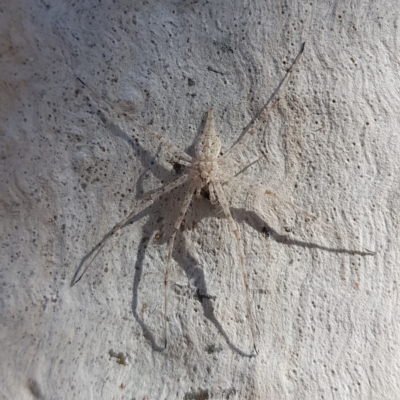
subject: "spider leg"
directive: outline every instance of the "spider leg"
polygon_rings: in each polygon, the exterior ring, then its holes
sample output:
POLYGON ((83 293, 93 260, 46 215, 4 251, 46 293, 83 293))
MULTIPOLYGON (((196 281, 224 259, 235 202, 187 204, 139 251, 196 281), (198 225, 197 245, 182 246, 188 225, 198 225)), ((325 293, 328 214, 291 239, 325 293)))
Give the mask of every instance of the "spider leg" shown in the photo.
POLYGON ((166 268, 164 278, 164 324, 163 328, 164 332, 164 341, 165 349, 167 346, 167 291, 169 275, 169 271, 172 257, 172 253, 175 239, 177 231, 180 229, 181 224, 190 204, 196 188, 195 184, 191 184, 182 204, 180 210, 179 215, 174 225, 173 230, 168 242, 168 252, 166 268))
POLYGON ((189 167, 193 164, 192 163, 184 160, 182 160, 174 156, 171 156, 170 162, 171 161, 173 163, 177 163, 184 166, 189 167))
POLYGON ((145 126, 141 124, 134 118, 128 114, 116 104, 112 104, 107 100, 103 97, 98 94, 88 85, 82 80, 78 77, 76 79, 94 95, 96 99, 103 103, 107 105, 112 109, 116 109, 128 120, 132 122, 139 128, 143 131, 145 131, 146 135, 141 134, 134 129, 136 136, 143 140, 146 140, 146 136, 148 135, 157 141, 166 152, 174 158, 178 159, 180 161, 182 160, 190 163, 193 158, 178 148, 160 135, 154 132, 145 126))
POLYGON ((233 235, 237 243, 237 247, 242 273, 243 280, 245 288, 246 296, 247 311, 248 315, 253 344, 253 348, 256 354, 258 353, 255 343, 255 334, 254 323, 251 308, 249 296, 249 288, 247 276, 244 263, 244 253, 239 233, 239 229, 232 216, 230 211, 229 204, 226 198, 222 187, 220 182, 215 182, 214 186, 217 196, 226 218, 229 224, 231 232, 233 235))
MULTIPOLYGON (((271 197, 288 206, 293 208, 301 213, 307 217, 314 222, 318 223, 320 225, 325 228, 328 232, 335 233, 339 236, 341 236, 341 234, 337 229, 330 225, 322 221, 314 215, 310 213, 298 206, 282 198, 282 197, 271 191, 261 187, 255 186, 249 184, 243 180, 234 177, 231 180, 244 187, 248 188, 252 192, 258 193, 260 195, 266 195, 271 197)), ((358 244, 353 243, 359 247, 361 255, 374 255, 377 253, 363 247, 358 244)))
POLYGON ((237 177, 242 174, 249 168, 253 165, 259 162, 262 158, 267 158, 266 154, 262 149, 261 151, 262 155, 261 156, 257 156, 246 162, 245 166, 241 163, 232 160, 232 159, 220 161, 220 166, 221 170, 236 170, 237 172, 232 173, 228 175, 227 173, 222 174, 223 178, 222 180, 224 183, 227 179, 228 180, 232 179, 232 177, 237 177))
POLYGON ((268 101, 260 110, 254 120, 250 125, 248 129, 238 141, 223 155, 221 157, 222 160, 231 158, 231 152, 235 150, 240 149, 243 145, 257 130, 260 126, 266 119, 270 111, 273 109, 280 99, 279 94, 284 90, 295 67, 300 60, 303 53, 305 46, 304 42, 297 56, 292 65, 287 72, 285 76, 275 91, 271 96, 268 101))
POLYGON ((80 274, 79 272, 82 268, 84 264, 77 270, 72 281, 71 286, 74 286, 82 277, 104 247, 112 236, 117 232, 125 225, 136 215, 144 209, 151 205, 155 200, 164 194, 181 185, 188 180, 188 175, 183 175, 174 181, 164 186, 154 193, 140 201, 128 216, 114 226, 105 236, 100 243, 96 246, 97 248, 87 262, 87 263, 82 272, 80 274))

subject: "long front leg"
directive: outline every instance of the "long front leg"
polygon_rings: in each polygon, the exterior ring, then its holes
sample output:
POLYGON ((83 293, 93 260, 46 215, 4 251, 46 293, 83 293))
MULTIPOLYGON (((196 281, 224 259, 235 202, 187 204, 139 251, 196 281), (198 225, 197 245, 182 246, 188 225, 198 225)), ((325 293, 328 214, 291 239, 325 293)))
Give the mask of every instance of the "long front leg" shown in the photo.
POLYGON ((280 99, 279 94, 284 90, 295 67, 299 62, 304 50, 305 44, 304 42, 296 58, 278 87, 272 95, 266 104, 262 107, 251 126, 249 128, 244 134, 239 141, 234 144, 221 158, 223 160, 230 159, 232 151, 239 149, 257 130, 260 126, 266 119, 270 111, 273 109, 280 99))
POLYGON ((239 233, 239 229, 231 214, 228 202, 226 198, 222 187, 220 183, 214 183, 214 185, 218 198, 226 218, 227 218, 231 231, 237 243, 238 254, 239 256, 242 273, 243 280, 245 288, 246 296, 247 311, 253 344, 253 348, 256 354, 258 353, 255 343, 255 331, 253 318, 251 308, 249 296, 249 288, 246 270, 245 271, 244 257, 244 253, 239 233))
POLYGON ((155 139, 164 150, 174 159, 178 160, 181 164, 186 165, 192 162, 192 157, 181 150, 160 135, 154 132, 147 127, 141 124, 134 118, 119 107, 118 104, 112 104, 107 100, 94 91, 91 87, 84 82, 77 76, 77 80, 85 87, 95 96, 97 100, 107 105, 112 109, 116 109, 128 120, 134 123, 140 129, 146 133, 144 134, 134 129, 135 134, 141 141, 146 141, 146 135, 151 137, 155 139))
POLYGON ((79 275, 79 272, 84 264, 77 270, 72 281, 71 286, 74 286, 82 277, 112 236, 113 236, 136 215, 144 209, 148 207, 158 198, 162 195, 183 184, 188 179, 188 175, 183 175, 171 183, 166 185, 154 193, 144 199, 141 200, 131 212, 128 216, 114 226, 105 236, 100 243, 96 246, 97 248, 87 262, 87 264, 83 270, 79 275))
POLYGON ((163 326, 164 334, 164 341, 165 349, 167 346, 167 291, 169 275, 170 264, 171 262, 174 243, 177 231, 179 230, 185 215, 191 202, 195 189, 195 185, 190 185, 187 193, 181 207, 178 218, 175 222, 172 233, 169 239, 168 244, 168 252, 166 268, 164 278, 164 328, 163 326))

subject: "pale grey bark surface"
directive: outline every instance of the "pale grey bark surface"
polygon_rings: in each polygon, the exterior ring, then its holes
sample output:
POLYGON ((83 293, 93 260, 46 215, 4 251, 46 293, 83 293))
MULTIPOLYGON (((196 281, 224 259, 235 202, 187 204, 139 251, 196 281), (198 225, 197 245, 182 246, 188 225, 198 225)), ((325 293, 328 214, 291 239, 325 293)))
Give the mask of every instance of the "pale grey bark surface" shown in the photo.
POLYGON ((344 1, 215 1, 83 1, 6 1, 0 8, 1 112, 0 270, 1 344, 0 392, 4 399, 400 399, 399 252, 400 166, 399 73, 399 5, 397 1, 353 2, 344 1), (69 286, 79 265, 106 232, 130 211, 139 198, 179 175, 150 140, 132 141, 134 125, 108 109, 76 81, 78 76, 111 103, 121 102, 135 119, 191 154, 207 110, 212 106, 225 152, 231 146, 278 85, 302 45, 306 41, 306 52, 277 108, 273 112, 249 150, 267 150, 267 157, 244 172, 245 181, 262 184, 335 227, 338 233, 307 238, 304 220, 293 220, 293 212, 278 216, 262 202, 251 209, 251 197, 236 188, 228 193, 243 240, 257 335, 258 357, 245 357, 251 348, 243 285, 235 245, 219 207, 202 198, 195 201, 177 238, 170 281, 167 350, 162 349, 163 287, 167 239, 185 191, 173 191, 142 213, 111 242, 76 286, 69 286), (375 257, 350 253, 359 245, 376 251, 375 257))

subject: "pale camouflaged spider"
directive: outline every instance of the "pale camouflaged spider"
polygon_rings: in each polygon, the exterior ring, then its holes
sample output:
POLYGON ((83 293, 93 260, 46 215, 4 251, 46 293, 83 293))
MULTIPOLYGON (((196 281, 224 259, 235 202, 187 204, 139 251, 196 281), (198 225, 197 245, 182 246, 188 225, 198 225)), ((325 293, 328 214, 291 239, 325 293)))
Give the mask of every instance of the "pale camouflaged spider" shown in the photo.
MULTIPOLYGON (((167 347, 167 292, 170 267, 176 234, 180 227, 194 195, 199 197, 203 191, 209 193, 209 199, 212 204, 219 203, 228 222, 230 230, 236 242, 240 264, 246 295, 246 305, 254 352, 257 354, 254 322, 250 305, 248 280, 245 268, 245 257, 238 226, 231 214, 229 203, 224 193, 223 184, 227 182, 236 182, 250 191, 272 197, 304 214, 307 218, 325 226, 325 223, 293 204, 281 198, 273 192, 250 185, 237 178, 238 171, 243 170, 249 165, 257 161, 260 157, 245 165, 238 165, 235 172, 230 165, 230 159, 232 151, 240 149, 247 140, 255 134, 271 110, 279 100, 279 95, 286 85, 295 67, 298 63, 303 53, 305 44, 303 43, 301 49, 289 70, 272 96, 259 112, 248 129, 242 136, 225 154, 221 155, 221 142, 215 131, 213 112, 209 109, 203 133, 196 142, 194 158, 185 153, 157 134, 140 125, 130 115, 123 115, 156 141, 167 152, 173 162, 185 167, 187 172, 172 182, 164 186, 139 202, 129 215, 114 226, 81 264, 73 278, 71 286, 79 281, 112 236, 143 210, 151 205, 156 199, 187 182, 188 189, 180 209, 179 215, 174 224, 171 236, 168 241, 168 251, 164 281, 164 322, 163 326, 164 340, 164 346, 167 347)), ((374 254, 367 250, 363 254, 374 254)), ((107 101, 102 98, 100 99, 111 106, 107 101)), ((85 83, 78 78, 81 83, 87 87, 85 83)))

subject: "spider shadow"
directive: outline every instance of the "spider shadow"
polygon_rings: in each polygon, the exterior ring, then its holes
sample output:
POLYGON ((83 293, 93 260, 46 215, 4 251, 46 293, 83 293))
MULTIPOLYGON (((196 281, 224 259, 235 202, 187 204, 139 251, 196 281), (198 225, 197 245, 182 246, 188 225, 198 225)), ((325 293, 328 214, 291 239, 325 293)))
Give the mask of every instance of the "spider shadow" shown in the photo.
POLYGON ((280 233, 272 227, 254 211, 250 211, 242 208, 237 208, 231 207, 231 212, 233 217, 237 223, 245 223, 253 229, 267 237, 269 237, 276 242, 288 246, 296 246, 309 249, 318 249, 329 252, 339 254, 344 254, 366 256, 370 256, 371 252, 343 248, 331 247, 325 246, 314 242, 290 238, 288 235, 280 233))
MULTIPOLYGON (((160 346, 151 330, 145 323, 138 310, 139 286, 143 276, 147 244, 150 239, 154 237, 155 232, 160 221, 156 216, 160 214, 160 209, 164 213, 167 208, 171 211, 167 216, 165 225, 169 227, 164 233, 158 244, 165 244, 171 232, 171 228, 176 219, 180 204, 173 204, 166 207, 159 206, 165 199, 172 198, 171 193, 180 191, 182 197, 185 186, 162 196, 152 205, 133 217, 122 229, 148 215, 148 219, 142 228, 142 241, 140 242, 135 263, 132 292, 132 300, 131 304, 133 316, 141 327, 144 336, 154 350, 160 352, 164 350, 164 346, 160 346)), ((176 242, 184 251, 178 251, 174 245, 173 258, 180 266, 186 275, 189 282, 193 282, 195 289, 195 297, 201 304, 204 316, 212 323, 223 337, 230 348, 241 356, 252 356, 246 353, 233 344, 215 315, 213 303, 215 296, 211 296, 208 292, 204 271, 197 263, 193 256, 188 253, 184 236, 179 231, 176 242)), ((364 253, 346 249, 331 248, 313 243, 289 238, 273 229, 261 218, 254 212, 239 208, 231 208, 232 215, 237 223, 245 223, 257 231, 268 235, 277 242, 287 245, 294 245, 306 248, 316 248, 337 253, 359 254, 364 255, 364 253)), ((120 128, 109 120, 102 111, 98 111, 97 115, 113 135, 122 139, 128 143, 136 153, 141 155, 141 160, 147 173, 149 171, 162 182, 171 182, 171 172, 159 165, 157 158, 158 154, 152 154, 128 135, 120 128)), ((99 246, 95 246, 82 260, 74 277, 78 275, 85 262, 96 250, 99 246)), ((139 178, 136 185, 136 193, 143 193, 143 183, 145 179, 145 172, 139 178)), ((216 207, 207 202, 207 210, 214 209, 213 217, 217 217, 216 207)), ((209 217, 210 213, 205 211, 205 206, 204 211, 198 220, 202 220, 205 216, 209 217)), ((164 287, 160 286, 160 294, 163 293, 164 287)), ((204 123, 198 129, 202 131, 204 123)))
MULTIPOLYGON (((189 282, 193 282, 195 289, 195 294, 193 297, 199 301, 203 310, 203 314, 216 328, 224 339, 231 350, 242 356, 249 357, 254 355, 245 352, 233 344, 228 335, 216 317, 214 310, 214 302, 217 296, 210 295, 208 291, 204 272, 192 255, 188 253, 184 234, 181 230, 176 237, 176 246, 174 246, 173 257, 185 274, 189 282)), ((237 223, 241 224, 245 223, 250 227, 277 242, 287 246, 297 246, 309 249, 318 249, 334 253, 367 255, 368 253, 348 249, 329 247, 315 243, 289 238, 287 235, 281 234, 268 225, 269 224, 255 212, 240 208, 233 208, 232 206, 231 210, 233 217, 237 223)), ((132 292, 132 311, 135 318, 141 327, 145 338, 150 342, 154 351, 163 351, 164 347, 157 345, 156 339, 151 331, 146 325, 139 314, 138 309, 139 285, 144 272, 145 254, 147 245, 143 242, 138 250, 135 265, 134 282, 132 292)), ((198 223, 206 218, 217 218, 224 219, 224 217, 219 217, 219 206, 215 206, 203 199, 205 204, 200 207, 196 207, 197 210, 194 217, 193 212, 188 211, 187 220, 193 219, 198 223)), ((154 222, 151 218, 142 228, 142 236, 149 238, 153 237, 156 229, 154 222)), ((172 230, 168 228, 164 233, 165 239, 159 242, 159 244, 165 244, 172 230)), ((171 227, 175 219, 175 217, 166 223, 167 226, 171 227)), ((200 202, 194 197, 193 202, 200 202)), ((149 210, 149 214, 153 214, 153 210, 149 210)), ((138 214, 138 219, 142 217, 138 214)), ((165 289, 162 286, 161 291, 165 289)))
MULTIPOLYGON (((157 206, 161 202, 166 200, 175 191, 181 191, 184 197, 183 187, 179 187, 160 197, 155 203, 136 215, 123 226, 122 230, 144 217, 149 217, 142 229, 142 241, 140 242, 135 263, 132 292, 132 312, 135 319, 141 327, 144 337, 150 344, 153 350, 159 352, 165 350, 165 346, 160 346, 151 330, 143 320, 138 311, 139 286, 144 273, 144 268, 147 243, 154 235, 160 220, 155 216, 160 215, 160 209, 165 213, 165 207, 157 206)), ((178 232, 175 243, 179 243, 183 251, 178 251, 174 245, 173 258, 180 266, 185 273, 189 281, 194 281, 195 297, 201 304, 204 316, 212 323, 223 337, 231 350, 244 357, 250 357, 254 355, 244 352, 232 343, 229 337, 216 317, 214 312, 213 301, 215 297, 208 294, 207 285, 204 272, 197 264, 196 260, 188 253, 186 243, 182 234, 178 232)), ((171 172, 159 165, 157 160, 158 154, 152 154, 139 143, 125 132, 117 125, 109 120, 103 111, 99 110, 95 113, 113 135, 127 142, 136 154, 140 154, 141 161, 145 168, 145 173, 141 174, 136 184, 136 193, 141 193, 141 198, 146 197, 146 193, 143 193, 143 184, 147 171, 151 173, 162 182, 167 183, 171 182, 171 172)), ((173 218, 167 218, 165 225, 169 227, 157 244, 165 244, 171 233, 173 224, 177 218, 180 204, 174 204, 170 207, 173 218)), ((76 283, 76 279, 85 263, 94 253, 105 239, 106 234, 101 242, 83 257, 72 280, 72 284, 76 283)), ((198 129, 197 138, 201 133, 205 124, 205 118, 198 129)), ((188 155, 193 152, 194 144, 189 147, 188 155)), ((163 293, 164 285, 159 292, 163 293)), ((186 191, 188 186, 184 185, 186 191)))
MULTIPOLYGON (((151 345, 154 351, 163 351, 165 346, 159 346, 152 331, 145 323, 138 310, 139 285, 144 273, 147 243, 154 235, 158 221, 156 216, 161 208, 156 206, 170 196, 172 192, 160 197, 154 204, 132 218, 124 227, 137 221, 147 215, 148 219, 142 228, 142 235, 144 239, 140 242, 135 263, 132 293, 132 314, 141 327, 144 336, 151 345)), ((177 243, 185 250, 181 252, 174 246, 173 257, 185 273, 189 281, 193 281, 196 289, 196 299, 201 303, 204 315, 216 328, 223 337, 230 348, 237 353, 243 356, 251 356, 233 345, 214 313, 213 298, 208 292, 204 271, 200 268, 192 255, 188 254, 185 237, 179 232, 176 239, 177 243)), ((246 223, 255 230, 268 235, 277 242, 287 245, 294 245, 306 248, 316 248, 337 253, 359 254, 364 255, 364 253, 346 249, 331 248, 313 243, 289 238, 273 229, 253 211, 248 211, 241 208, 231 208, 232 215, 237 223, 246 223), (244 217, 246 214, 249 218, 244 217)), ((141 161, 147 173, 149 171, 162 182, 171 182, 171 172, 159 165, 157 158, 157 152, 155 155, 148 151, 135 140, 116 125, 110 121, 102 111, 98 111, 97 115, 114 136, 122 139, 128 143, 136 153, 141 155, 141 161)), ((169 226, 159 244, 165 244, 171 232, 171 227, 175 221, 180 205, 175 203, 170 207, 171 212, 165 226, 169 226)), ((144 172, 139 178, 136 185, 136 193, 143 193, 144 172)), ((77 276, 85 262, 96 250, 98 245, 82 259, 74 278, 77 276)), ((200 125, 197 138, 201 132, 204 126, 204 122, 200 125)), ((184 188, 178 188, 173 191, 182 191, 184 188)), ((213 205, 208 205, 208 210, 212 209, 213 205)), ((161 294, 165 288, 161 285, 161 294)), ((248 126, 243 130, 247 131, 248 126)), ((194 145, 188 148, 193 149, 194 145)), ((242 138, 243 134, 238 139, 242 138)))
MULTIPOLYGON (((203 310, 203 314, 215 327, 224 339, 230 349, 243 357, 249 357, 253 355, 245 352, 233 344, 228 335, 215 315, 213 304, 217 296, 214 296, 209 293, 204 271, 193 256, 188 252, 184 232, 180 231, 177 235, 172 257, 185 274, 187 279, 191 284, 185 294, 179 294, 196 300, 200 303, 203 310), (195 290, 191 290, 191 285, 195 290)), ((139 290, 140 282, 144 274, 144 270, 146 250, 146 243, 143 242, 138 250, 134 270, 134 282, 132 292, 132 311, 135 318, 141 327, 145 338, 150 342, 154 351, 164 351, 164 347, 159 346, 151 330, 148 328, 139 314, 139 290)), ((154 237, 155 230, 158 229, 154 225, 154 219, 150 218, 142 228, 142 236, 149 238, 154 237)), ((166 224, 169 228, 164 231, 163 240, 158 241, 159 245, 166 243, 172 231, 171 226, 176 218, 172 218, 171 221, 166 221, 166 224)), ((173 293, 173 282, 170 281, 168 291, 173 293)), ((164 286, 160 286, 160 298, 163 294, 164 286)), ((196 219, 197 222, 203 218, 196 219)), ((211 213, 207 213, 208 218, 211 213)), ((187 218, 191 218, 190 214, 187 218)), ((194 201, 199 201, 195 198, 194 201)))

